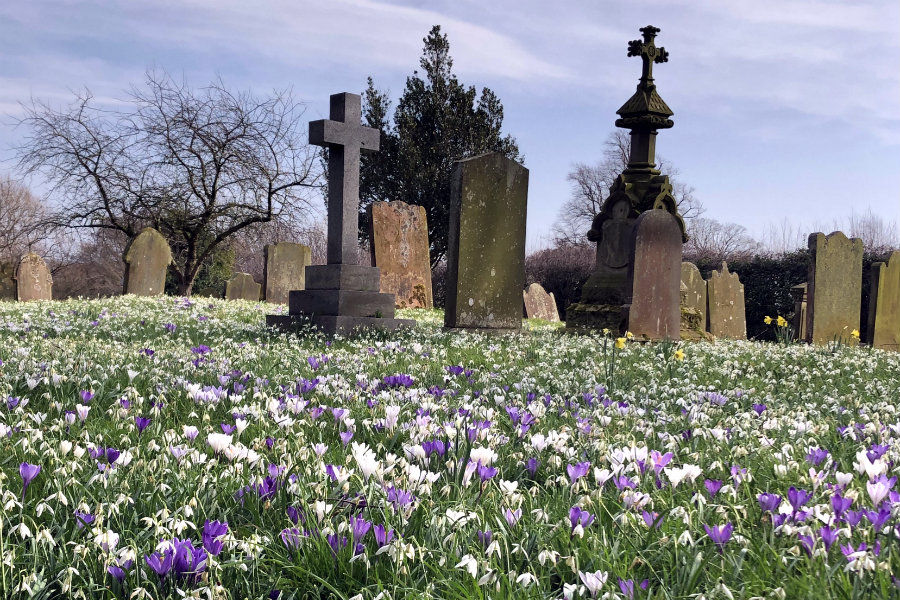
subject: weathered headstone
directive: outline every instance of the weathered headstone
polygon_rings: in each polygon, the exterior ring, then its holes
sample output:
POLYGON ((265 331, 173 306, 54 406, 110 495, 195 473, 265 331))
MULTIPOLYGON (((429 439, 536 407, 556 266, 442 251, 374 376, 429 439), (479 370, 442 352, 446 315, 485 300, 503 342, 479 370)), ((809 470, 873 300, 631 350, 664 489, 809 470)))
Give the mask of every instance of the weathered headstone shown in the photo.
POLYGON ((374 202, 368 207, 371 256, 373 265, 379 268, 381 276, 380 292, 395 294, 397 308, 433 308, 427 220, 424 207, 395 201, 391 202, 374 202))
POLYGON ((629 164, 612 185, 600 211, 593 220, 588 239, 598 244, 594 271, 583 286, 581 300, 566 309, 566 329, 607 329, 618 332, 625 326, 622 307, 632 292, 628 275, 631 266, 628 262, 635 253, 631 246, 636 219, 644 212, 658 209, 671 213, 683 242, 687 240, 685 229, 669 179, 655 166, 655 146, 658 130, 673 127, 672 112, 659 95, 652 74, 653 64, 667 62, 668 54, 664 48, 655 46, 654 39, 659 30, 651 25, 640 29, 644 39, 629 41, 628 55, 642 58, 642 74, 635 93, 617 112, 620 117, 614 124, 631 131, 629 164))
POLYGON ((145 296, 151 296, 160 295, 164 293, 167 268, 173 261, 171 250, 167 241, 157 230, 147 227, 128 243, 124 253, 124 260, 126 264, 124 287, 124 293, 145 296))
POLYGON ((852 343, 851 332, 858 329, 860 324, 863 244, 859 238, 849 239, 840 231, 827 235, 820 233, 809 234, 808 242, 810 257, 807 285, 807 341, 816 344, 827 344, 838 339, 852 343))
POLYGON ((709 332, 717 338, 740 339, 746 339, 746 324, 744 286, 740 282, 738 274, 729 272, 727 263, 723 261, 721 271, 712 271, 708 284, 708 316, 709 332))
POLYGON ((393 295, 380 292, 380 274, 378 268, 359 265, 358 246, 358 225, 360 153, 378 151, 381 132, 361 125, 361 97, 355 94, 341 93, 330 96, 330 119, 309 122, 309 143, 328 148, 328 219, 327 265, 307 266, 305 273, 305 289, 289 291, 289 315, 267 315, 267 324, 285 329, 299 326, 307 320, 328 334, 348 334, 356 330, 369 328, 390 329, 414 325, 416 321, 395 319, 395 299, 393 295))
POLYGON ((707 283, 702 277, 698 268, 691 262, 681 262, 681 280, 684 285, 684 300, 682 308, 682 339, 702 339, 707 329, 707 283))
POLYGON ((871 289, 869 303, 868 326, 868 341, 873 348, 900 350, 900 252, 891 252, 888 263, 877 262, 871 266, 871 289))
POLYGON ((225 290, 225 298, 229 300, 236 300, 259 301, 261 292, 262 286, 254 280, 253 276, 247 273, 237 273, 226 283, 225 290))
POLYGON ((281 242, 274 244, 266 245, 264 249, 265 256, 264 269, 265 301, 272 303, 287 304, 290 290, 306 290, 305 279, 305 268, 311 264, 311 249, 307 246, 299 243, 281 242))
POLYGON ((526 316, 529 318, 540 319, 551 322, 559 322, 560 320, 554 295, 547 292, 540 284, 535 282, 529 285, 523 292, 523 298, 526 316))
POLYGON ((643 212, 635 222, 633 237, 634 253, 629 266, 629 285, 631 296, 626 303, 627 329, 637 337, 651 340, 680 339, 680 302, 682 247, 682 235, 678 221, 666 210, 654 209, 643 212))
POLYGON ((522 293, 525 277, 524 269, 528 180, 528 169, 499 153, 491 153, 459 161, 455 164, 451 188, 450 226, 448 234, 445 327, 493 330, 519 330, 522 326, 522 293))
POLYGON ((11 262, 0 262, 0 300, 5 300, 16 301, 15 264, 11 262))
POLYGON ((791 287, 791 292, 794 303, 794 313, 792 321, 793 333, 794 340, 802 341, 806 339, 807 289, 807 283, 804 282, 791 287))
POLYGON ((47 300, 52 300, 52 277, 49 269, 43 259, 35 253, 29 252, 22 257, 17 267, 15 276, 18 301, 47 300))

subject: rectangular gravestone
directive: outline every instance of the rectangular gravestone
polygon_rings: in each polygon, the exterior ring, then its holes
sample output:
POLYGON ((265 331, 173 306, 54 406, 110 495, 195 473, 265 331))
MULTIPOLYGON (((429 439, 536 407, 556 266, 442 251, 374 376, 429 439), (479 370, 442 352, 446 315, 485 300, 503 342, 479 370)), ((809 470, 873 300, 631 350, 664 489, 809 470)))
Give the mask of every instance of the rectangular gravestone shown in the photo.
POLYGON ((827 236, 822 233, 812 233, 808 239, 810 258, 807 284, 807 343, 826 344, 839 339, 846 343, 852 342, 851 333, 860 327, 863 244, 859 238, 848 239, 843 233, 838 231, 827 236))
POLYGON ((15 276, 17 299, 21 301, 52 300, 52 277, 50 271, 45 262, 39 255, 29 252, 22 257, 17 267, 15 276))
POLYGON ((165 287, 166 273, 169 265, 173 262, 171 250, 167 241, 156 229, 146 227, 137 236, 130 241, 124 252, 124 260, 126 264, 124 287, 124 293, 145 296, 163 295, 165 287))
POLYGON ((311 249, 307 246, 299 243, 282 242, 274 244, 266 245, 264 249, 265 256, 264 271, 265 300, 270 303, 287 304, 290 290, 306 290, 305 273, 306 267, 311 264, 311 249))
POLYGON ((524 270, 528 179, 529 170, 498 152, 459 161, 455 164, 451 188, 450 227, 448 235, 445 327, 487 330, 520 330, 522 326, 522 293, 525 277, 524 270))
POLYGON ((900 350, 900 252, 895 251, 891 253, 887 263, 878 262, 871 266, 871 288, 869 304, 868 327, 868 341, 873 348, 892 350, 896 351, 900 350))
POLYGON ((792 287, 791 292, 794 303, 794 313, 792 321, 793 333, 793 340, 802 341, 806 339, 807 289, 807 283, 803 282, 792 287))
POLYGON ((247 273, 236 273, 230 281, 226 282, 225 293, 225 299, 232 300, 244 300, 256 302, 260 300, 262 286, 254 280, 253 276, 247 273))
POLYGON ((540 284, 535 282, 529 285, 523 292, 523 299, 527 318, 539 319, 551 322, 559 322, 560 320, 554 296, 546 291, 540 284))
POLYGON ((425 209, 421 206, 395 201, 391 202, 374 202, 368 208, 371 256, 373 265, 379 268, 381 276, 380 285, 381 292, 395 294, 397 308, 433 308, 428 232, 425 209))
POLYGON ((328 195, 327 210, 328 232, 326 265, 310 265, 305 269, 305 290, 291 290, 288 299, 289 315, 268 315, 266 324, 283 329, 293 329, 310 323, 328 334, 349 334, 367 329, 393 330, 402 327, 414 326, 415 321, 395 318, 395 300, 394 295, 380 292, 380 273, 378 268, 359 265, 358 218, 360 152, 377 152, 380 142, 379 130, 361 125, 361 97, 355 94, 341 93, 330 96, 330 119, 309 122, 309 143, 328 148, 328 195))
POLYGON ((681 281, 684 286, 683 292, 684 296, 683 304, 681 308, 682 328, 681 338, 695 340, 704 338, 703 333, 707 331, 707 283, 702 277, 698 268, 691 262, 681 262, 681 281))
POLYGON ((659 208, 643 212, 635 222, 633 232, 633 255, 630 261, 628 277, 631 296, 626 300, 627 329, 637 337, 651 340, 680 339, 680 301, 682 249, 682 234, 677 220, 667 211, 659 208))
POLYGON ((707 283, 708 289, 708 321, 710 334, 718 338, 737 339, 746 339, 746 324, 744 286, 740 281, 737 273, 730 273, 726 262, 723 261, 721 271, 712 271, 710 278, 707 283))
POLYGON ((4 300, 15 301, 17 297, 15 277, 15 263, 0 262, 0 300, 4 300))

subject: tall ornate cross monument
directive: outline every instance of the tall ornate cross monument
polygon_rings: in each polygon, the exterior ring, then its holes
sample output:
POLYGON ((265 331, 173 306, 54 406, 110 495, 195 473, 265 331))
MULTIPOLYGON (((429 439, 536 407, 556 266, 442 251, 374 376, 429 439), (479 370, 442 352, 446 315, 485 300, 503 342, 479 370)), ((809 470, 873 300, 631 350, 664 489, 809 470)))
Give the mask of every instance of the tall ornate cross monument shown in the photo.
POLYGON ((328 215, 327 264, 306 266, 306 289, 289 291, 289 315, 268 315, 267 324, 283 328, 295 328, 310 321, 328 334, 348 334, 354 330, 370 328, 393 329, 403 326, 413 326, 416 321, 395 319, 395 294, 380 293, 380 272, 378 268, 358 265, 359 170, 361 153, 378 151, 380 135, 378 130, 361 125, 361 99, 359 95, 342 93, 330 96, 330 119, 309 122, 309 143, 328 148, 328 215))
POLYGON ((627 56, 642 58, 642 73, 635 92, 617 112, 616 126, 632 131, 628 166, 611 186, 607 197, 588 234, 588 238, 598 244, 595 270, 583 287, 581 300, 567 309, 567 326, 576 329, 608 329, 615 331, 627 325, 627 313, 622 307, 630 304, 633 295, 636 222, 642 213, 653 210, 662 210, 672 215, 682 241, 687 241, 683 219, 679 214, 669 179, 656 168, 655 149, 658 130, 673 128, 672 111, 659 95, 653 77, 653 65, 668 62, 668 51, 655 45, 655 38, 661 29, 651 26, 640 28, 642 39, 628 42, 627 56))

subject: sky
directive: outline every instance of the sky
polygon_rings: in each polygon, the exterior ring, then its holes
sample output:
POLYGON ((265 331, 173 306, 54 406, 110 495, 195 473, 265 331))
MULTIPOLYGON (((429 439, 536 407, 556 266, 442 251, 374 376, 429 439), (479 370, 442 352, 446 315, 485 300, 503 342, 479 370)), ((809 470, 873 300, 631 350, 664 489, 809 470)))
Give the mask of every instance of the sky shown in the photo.
MULTIPOLYGON (((148 68, 161 68, 199 87, 220 76, 228 87, 260 93, 289 88, 306 104, 309 120, 327 118, 329 94, 364 91, 367 75, 396 102, 418 63, 425 34, 437 23, 448 36, 455 74, 463 84, 493 89, 504 105, 504 131, 515 137, 529 169, 528 246, 530 251, 550 244, 551 226, 572 189, 566 177, 575 162, 594 163, 602 159, 604 142, 614 129, 615 111, 631 96, 640 75, 641 60, 626 57, 627 41, 640 38, 639 28, 651 24, 662 29, 655 42, 669 51, 669 62, 653 67, 658 91, 674 112, 675 128, 659 132, 656 151, 679 169, 679 179, 694 188, 708 218, 741 224, 758 239, 779 222, 812 227, 869 211, 893 223, 900 219, 900 8, 898 0, 756 0, 750 3, 715 0, 574 0, 556 3, 539 0, 254 0, 170 0, 144 1, 6 0, 0 6, 0 173, 18 177, 11 157, 27 132, 14 124, 22 114, 20 103, 35 97, 60 107, 72 100, 74 90, 88 88, 101 103, 114 105, 123 99, 129 86, 141 82, 148 68)), ((43 183, 32 180, 28 184, 40 191, 43 183)))

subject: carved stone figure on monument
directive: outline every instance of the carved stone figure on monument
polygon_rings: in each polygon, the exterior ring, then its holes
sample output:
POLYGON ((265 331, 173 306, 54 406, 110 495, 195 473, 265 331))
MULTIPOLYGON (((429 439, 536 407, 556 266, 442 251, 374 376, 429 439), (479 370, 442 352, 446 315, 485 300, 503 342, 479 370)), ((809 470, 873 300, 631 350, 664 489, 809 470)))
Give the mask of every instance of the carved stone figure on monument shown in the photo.
POLYGON ((628 287, 627 275, 634 252, 631 242, 636 218, 649 210, 665 210, 675 219, 683 244, 687 239, 684 222, 678 211, 670 180, 655 167, 655 147, 658 130, 673 127, 672 112, 657 92, 652 73, 652 65, 668 61, 668 52, 653 43, 659 28, 648 26, 640 29, 644 39, 628 42, 628 56, 639 56, 642 60, 642 74, 635 93, 617 112, 620 116, 615 125, 631 131, 631 152, 628 165, 613 184, 599 214, 594 219, 587 238, 597 243, 597 257, 594 271, 583 287, 580 302, 569 307, 567 314, 567 329, 606 329, 617 331, 626 326, 622 318, 622 305, 632 292, 628 287))

